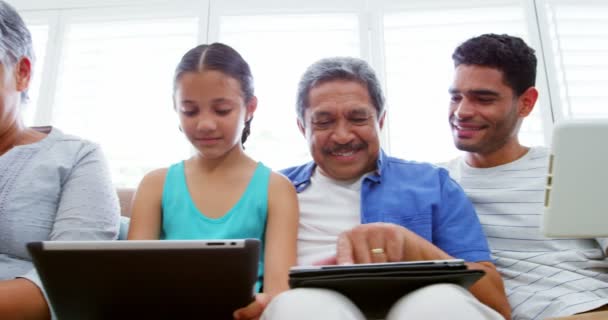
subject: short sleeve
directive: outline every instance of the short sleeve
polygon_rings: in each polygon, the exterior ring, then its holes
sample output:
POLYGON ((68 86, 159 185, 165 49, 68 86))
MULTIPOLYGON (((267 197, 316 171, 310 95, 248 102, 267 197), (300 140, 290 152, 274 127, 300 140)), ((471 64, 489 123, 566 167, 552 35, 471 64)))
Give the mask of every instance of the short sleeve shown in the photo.
POLYGON ((433 233, 433 243, 450 255, 454 257, 463 259, 471 262, 488 261, 492 261, 487 240, 473 206, 461 187, 450 177, 445 169, 440 169, 441 189, 441 200, 436 212, 435 222, 433 233))

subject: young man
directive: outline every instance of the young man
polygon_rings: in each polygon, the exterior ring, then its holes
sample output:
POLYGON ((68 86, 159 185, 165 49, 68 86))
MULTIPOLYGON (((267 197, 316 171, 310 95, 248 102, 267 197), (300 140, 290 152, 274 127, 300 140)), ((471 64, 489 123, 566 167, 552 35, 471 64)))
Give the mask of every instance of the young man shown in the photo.
MULTIPOLYGON (((380 148, 379 134, 384 122, 384 100, 379 83, 372 69, 363 60, 350 58, 332 58, 320 60, 309 67, 300 81, 297 106, 299 128, 307 140, 314 162, 283 171, 296 187, 301 211, 298 241, 298 263, 303 266, 318 263, 368 263, 459 258, 467 260, 469 268, 484 270, 487 274, 467 291, 455 285, 446 284, 432 285, 410 293, 395 303, 388 313, 387 319, 432 319, 450 317, 456 319, 497 319, 510 318, 510 312, 501 280, 490 258, 485 239, 473 208, 463 191, 448 175, 446 171, 428 164, 409 162, 387 156, 380 148)), ((364 319, 363 312, 343 295, 328 289, 291 289, 274 298, 265 311, 261 319, 364 319)))
POLYGON ((473 202, 485 232, 497 266, 504 280, 514 319, 544 319, 551 316, 570 315, 595 309, 608 304, 608 262, 604 257, 607 241, 592 239, 549 239, 542 236, 539 227, 543 204, 548 162, 548 149, 539 147, 530 148, 519 144, 518 133, 523 119, 531 113, 538 96, 535 86, 536 62, 534 51, 519 38, 506 35, 485 34, 468 40, 455 49, 453 55, 455 74, 450 93, 449 121, 456 147, 465 152, 463 156, 453 160, 446 165, 454 179, 459 182, 473 202))

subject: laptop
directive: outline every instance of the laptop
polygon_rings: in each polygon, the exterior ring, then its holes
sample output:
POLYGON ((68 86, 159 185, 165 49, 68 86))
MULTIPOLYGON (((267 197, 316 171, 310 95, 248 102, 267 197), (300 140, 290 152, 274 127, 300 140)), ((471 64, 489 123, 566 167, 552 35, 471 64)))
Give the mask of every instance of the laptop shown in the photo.
POLYGON ((82 319, 231 319, 235 310, 248 304, 254 299, 254 290, 258 275, 259 241, 254 239, 227 239, 223 240, 189 240, 185 241, 165 240, 130 241, 56 241, 30 242, 27 246, 45 289, 51 305, 59 320, 82 319))
POLYGON ((579 120, 561 121, 554 127, 550 161, 545 194, 545 205, 542 219, 542 231, 546 237, 574 238, 608 237, 608 119, 598 120, 579 120))

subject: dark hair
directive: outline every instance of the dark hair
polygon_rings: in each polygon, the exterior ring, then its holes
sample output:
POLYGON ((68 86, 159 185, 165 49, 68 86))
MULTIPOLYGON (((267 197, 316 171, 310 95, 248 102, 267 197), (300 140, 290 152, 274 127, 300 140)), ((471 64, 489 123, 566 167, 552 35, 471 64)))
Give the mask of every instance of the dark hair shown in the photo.
POLYGON ((477 37, 472 38, 466 41, 456 48, 452 56, 455 68, 461 64, 468 65, 477 65, 491 67, 502 71, 505 83, 519 96, 529 88, 535 85, 537 60, 535 55, 535 51, 531 48, 520 38, 504 34, 500 35, 494 34, 484 34, 477 37))
POLYGON ((380 84, 372 68, 362 59, 347 57, 334 57, 322 59, 310 65, 301 78, 298 88, 296 110, 298 117, 303 123, 305 110, 309 104, 309 94, 311 89, 316 86, 329 81, 338 80, 356 81, 367 87, 369 95, 378 114, 378 119, 384 113, 384 98, 380 84))
MULTIPOLYGON (((236 50, 222 43, 213 43, 211 44, 203 44, 189 50, 182 58, 175 70, 173 92, 175 93, 178 81, 183 74, 187 72, 199 72, 203 70, 214 70, 219 71, 237 80, 240 84, 246 105, 254 97, 254 90, 253 77, 249 65, 236 50)), ((252 118, 245 122, 245 126, 242 133, 241 142, 243 145, 249 135, 252 118)))
MULTIPOLYGON (((10 5, 4 1, 0 1, 0 62, 7 68, 13 68, 23 56, 28 58, 33 66, 35 60, 31 35, 24 22, 15 9, 10 5)), ((20 93, 24 101, 28 99, 27 90, 20 93)))

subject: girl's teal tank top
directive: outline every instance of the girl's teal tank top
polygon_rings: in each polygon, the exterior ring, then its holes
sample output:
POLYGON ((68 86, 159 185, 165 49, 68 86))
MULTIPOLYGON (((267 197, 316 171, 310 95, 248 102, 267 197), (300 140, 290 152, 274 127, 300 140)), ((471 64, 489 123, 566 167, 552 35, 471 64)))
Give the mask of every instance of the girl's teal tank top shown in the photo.
POLYGON ((220 218, 209 218, 199 211, 196 207, 187 186, 184 168, 184 161, 169 166, 163 188, 162 203, 162 222, 161 239, 172 240, 217 239, 232 239, 253 238, 261 240, 261 249, 258 267, 258 280, 256 286, 256 293, 261 288, 264 265, 265 232, 267 219, 268 189, 271 170, 259 161, 244 193, 234 206, 220 218))

